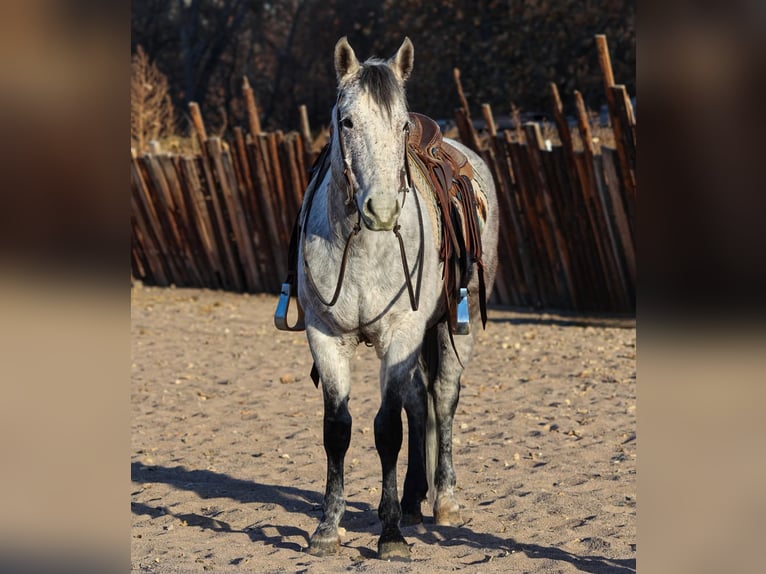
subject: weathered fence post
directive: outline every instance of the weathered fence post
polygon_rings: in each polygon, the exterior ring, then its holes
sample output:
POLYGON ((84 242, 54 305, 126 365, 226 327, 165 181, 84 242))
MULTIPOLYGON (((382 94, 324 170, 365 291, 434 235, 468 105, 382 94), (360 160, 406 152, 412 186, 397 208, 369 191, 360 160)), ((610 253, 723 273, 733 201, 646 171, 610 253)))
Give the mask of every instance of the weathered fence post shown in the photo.
POLYGON ((254 138, 262 133, 258 109, 252 88, 251 88, 247 77, 243 77, 243 95, 245 99, 247 115, 251 136, 254 138))
POLYGON ((460 77, 460 70, 456 66, 453 70, 453 75, 461 105, 456 111, 456 119, 461 141, 475 152, 480 154, 480 147, 477 135, 472 122, 470 112, 467 101, 464 94, 460 77))
POLYGON ((636 187, 634 167, 630 164, 626 147, 626 123, 630 123, 619 113, 614 91, 615 85, 609 52, 605 35, 595 35, 601 70, 603 75, 605 94, 610 118, 615 138, 615 142, 624 182, 628 193, 631 198, 636 196, 636 187))

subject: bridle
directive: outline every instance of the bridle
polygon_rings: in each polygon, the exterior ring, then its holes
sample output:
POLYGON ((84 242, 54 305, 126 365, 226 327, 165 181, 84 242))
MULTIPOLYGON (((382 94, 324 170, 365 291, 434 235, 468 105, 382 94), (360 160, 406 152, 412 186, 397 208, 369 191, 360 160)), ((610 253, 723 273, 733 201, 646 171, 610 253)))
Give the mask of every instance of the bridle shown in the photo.
MULTIPOLYGON (((359 209, 351 171, 351 165, 348 160, 340 120, 340 106, 344 92, 340 90, 335 107, 334 130, 339 143, 347 196, 346 201, 347 206, 353 203, 357 211, 357 220, 346 240, 335 290, 331 299, 327 300, 320 294, 312 275, 306 256, 306 243, 305 225, 309 217, 315 189, 321 182, 320 177, 309 191, 310 195, 307 199, 302 236, 304 270, 312 289, 321 303, 328 307, 334 306, 339 298, 346 270, 352 239, 361 232, 361 213, 359 209)), ((402 208, 408 193, 412 192, 414 196, 418 215, 420 245, 417 260, 417 275, 416 288, 413 289, 403 240, 401 236, 398 217, 392 230, 398 241, 405 280, 412 310, 418 311, 422 283, 424 252, 424 234, 422 212, 417 192, 412 185, 408 154, 408 143, 410 127, 409 120, 403 131, 404 163, 401 173, 401 185, 398 193, 403 193, 402 208)))

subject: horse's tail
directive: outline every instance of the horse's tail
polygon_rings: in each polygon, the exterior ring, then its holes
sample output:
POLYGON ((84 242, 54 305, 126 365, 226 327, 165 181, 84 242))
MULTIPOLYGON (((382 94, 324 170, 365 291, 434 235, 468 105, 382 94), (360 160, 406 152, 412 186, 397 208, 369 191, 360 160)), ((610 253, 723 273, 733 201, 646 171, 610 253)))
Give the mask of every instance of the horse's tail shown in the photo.
POLYGON ((427 329, 421 353, 422 372, 427 388, 427 415, 425 429, 425 462, 428 487, 428 501, 432 508, 435 501, 435 482, 439 442, 436 420, 434 388, 434 383, 438 370, 438 364, 439 360, 437 326, 427 329))
POLYGON ((427 415, 425 433, 425 455, 426 475, 428 486, 428 503, 432 509, 435 502, 435 476, 437 464, 438 446, 438 435, 436 427, 436 421, 434 397, 432 390, 432 384, 428 384, 429 389, 427 393, 427 415))

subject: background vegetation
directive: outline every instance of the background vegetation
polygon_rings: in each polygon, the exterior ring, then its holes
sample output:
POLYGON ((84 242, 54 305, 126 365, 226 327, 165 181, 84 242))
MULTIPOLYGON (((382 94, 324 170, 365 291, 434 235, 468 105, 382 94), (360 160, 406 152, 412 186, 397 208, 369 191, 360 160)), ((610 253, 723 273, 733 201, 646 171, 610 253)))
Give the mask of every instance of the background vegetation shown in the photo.
POLYGON ((188 101, 198 102, 211 130, 221 134, 234 125, 244 125, 245 113, 241 90, 243 76, 248 77, 260 106, 264 129, 290 129, 298 126, 297 106, 306 103, 313 128, 326 124, 335 91, 332 50, 337 39, 346 34, 361 60, 372 55, 389 57, 407 34, 415 45, 415 70, 407 90, 411 108, 438 118, 451 118, 458 101, 452 78, 452 69, 459 66, 466 95, 473 107, 488 101, 498 116, 509 115, 512 101, 525 113, 546 112, 550 109, 548 82, 557 82, 567 106, 573 89, 581 90, 589 107, 597 110, 603 103, 603 89, 592 35, 599 33, 607 34, 616 80, 627 85, 629 93, 635 93, 635 0, 281 0, 263 1, 231 0, 132 0, 132 49, 135 56, 140 45, 156 68, 168 78, 167 91, 177 112, 176 125, 184 129, 188 101))

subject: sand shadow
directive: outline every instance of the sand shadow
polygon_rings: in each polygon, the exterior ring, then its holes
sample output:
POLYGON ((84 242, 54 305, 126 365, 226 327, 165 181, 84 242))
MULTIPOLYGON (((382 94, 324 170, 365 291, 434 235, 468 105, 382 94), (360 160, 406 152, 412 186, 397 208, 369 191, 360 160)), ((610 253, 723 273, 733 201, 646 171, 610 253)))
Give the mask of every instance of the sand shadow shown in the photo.
MULTIPOLYGON (((280 485, 272 485, 235 478, 225 474, 206 470, 188 469, 182 466, 170 467, 147 465, 140 462, 131 462, 131 480, 135 483, 165 483, 176 488, 195 492, 202 498, 229 498, 245 504, 254 503, 275 504, 290 512, 304 513, 312 516, 321 511, 323 496, 321 492, 280 485)), ((358 512, 368 512, 372 510, 370 504, 348 501, 347 506, 351 513, 358 512)))
MULTIPOLYGON (((182 466, 170 467, 147 465, 140 462, 131 462, 131 479, 135 484, 150 483, 164 483, 176 488, 194 492, 204 499, 215 498, 228 498, 243 504, 277 505, 289 512, 303 513, 318 520, 321 514, 323 493, 294 487, 259 483, 240 479, 212 471, 188 469, 182 466)), ((290 526, 267 524, 254 524, 241 529, 232 529, 229 524, 212 516, 189 513, 182 514, 173 512, 168 506, 161 505, 153 506, 140 502, 131 502, 131 512, 136 515, 146 515, 153 519, 163 516, 172 516, 190 526, 195 526, 217 532, 235 532, 247 534, 251 540, 265 543, 274 547, 302 552, 309 541, 309 532, 290 526), (305 546, 284 539, 296 536, 305 539, 305 546)), ((348 501, 343 523, 351 525, 354 530, 364 524, 368 524, 375 510, 367 503, 348 501)))
MULTIPOLYGON (((404 533, 407 538, 415 538, 426 544, 434 544, 446 547, 453 546, 466 546, 479 550, 490 550, 507 554, 523 552, 528 557, 534 559, 546 559, 554 561, 570 563, 580 571, 595 574, 634 574, 636 570, 636 559, 615 559, 592 555, 577 555, 557 548, 518 542, 511 538, 502 538, 489 533, 476 532, 465 526, 454 527, 427 524, 407 529, 404 533)), ((474 564, 488 562, 494 558, 493 554, 474 564)))
MULTIPOLYGON (((244 504, 257 503, 278 505, 289 512, 303 513, 318 519, 321 512, 322 493, 294 487, 270 485, 239 479, 207 470, 191 470, 181 466, 175 467, 148 466, 134 461, 131 465, 131 478, 134 483, 165 483, 177 488, 196 492, 201 498, 229 498, 244 504)), ((466 546, 479 550, 490 550, 507 554, 522 552, 531 558, 567 562, 583 572, 594 574, 630 574, 636 572, 636 559, 614 559, 593 555, 577 555, 557 548, 518 542, 510 538, 503 538, 487 533, 475 532, 466 526, 454 527, 427 524, 404 528, 405 538, 419 540, 424 544, 444 546, 466 546)), ((178 514, 163 506, 153 506, 138 502, 131 502, 132 513, 153 518, 170 515, 189 524, 217 532, 246 533, 252 541, 297 552, 304 552, 309 540, 309 533, 299 528, 287 525, 257 524, 240 529, 232 529, 229 524, 216 518, 192 513, 178 514), (306 541, 303 546, 293 540, 297 537, 306 541)), ((379 528, 375 511, 369 504, 348 501, 348 507, 342 523, 351 531, 377 533, 379 528)), ((355 550, 363 559, 374 559, 374 549, 358 546, 343 545, 346 549, 355 550)))
POLYGON ((624 329, 631 329, 636 328, 636 320, 635 315, 617 314, 578 313, 563 311, 539 312, 522 311, 515 309, 495 306, 490 309, 488 323, 506 323, 521 326, 528 325, 532 326, 539 325, 569 327, 617 328, 624 329), (492 310, 501 311, 515 311, 519 316, 511 317, 503 317, 493 316, 492 310))

